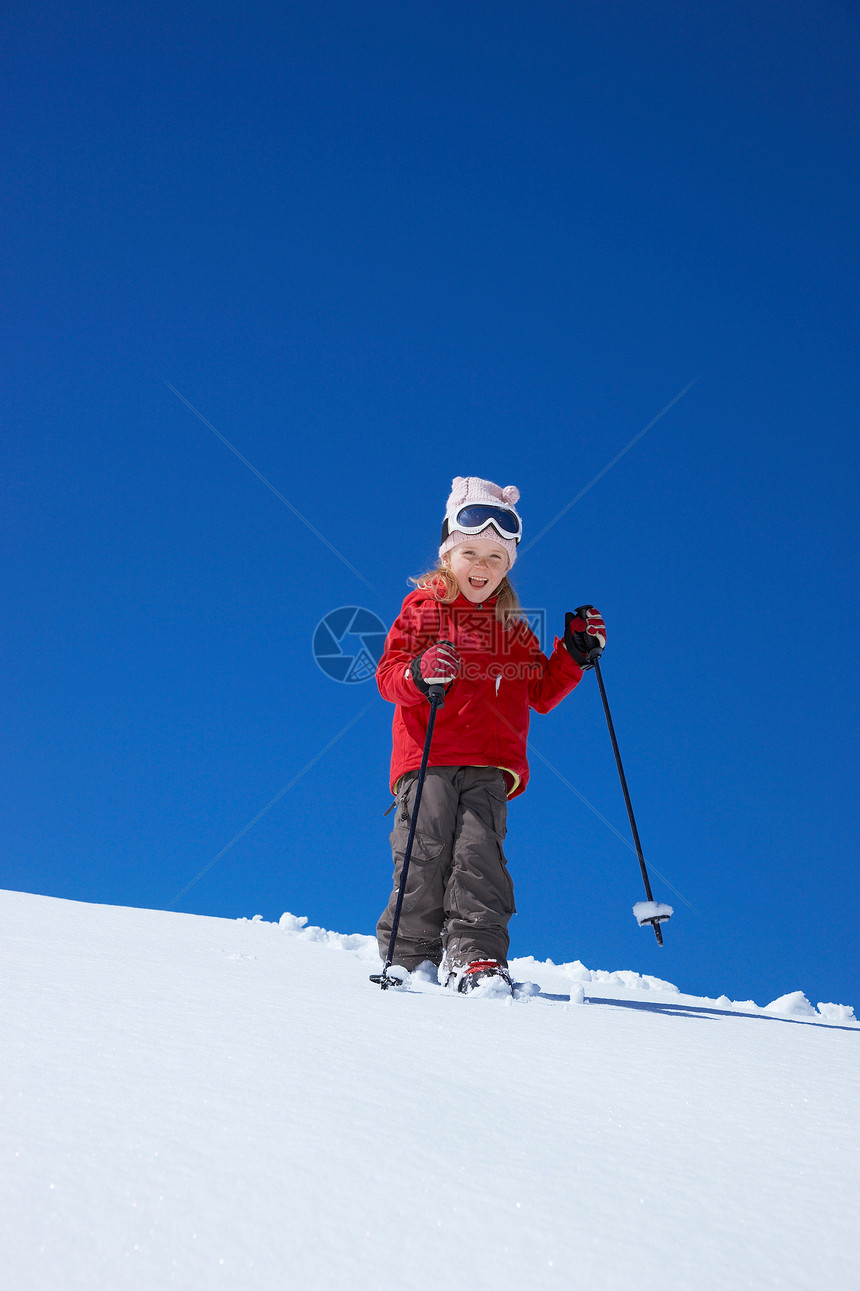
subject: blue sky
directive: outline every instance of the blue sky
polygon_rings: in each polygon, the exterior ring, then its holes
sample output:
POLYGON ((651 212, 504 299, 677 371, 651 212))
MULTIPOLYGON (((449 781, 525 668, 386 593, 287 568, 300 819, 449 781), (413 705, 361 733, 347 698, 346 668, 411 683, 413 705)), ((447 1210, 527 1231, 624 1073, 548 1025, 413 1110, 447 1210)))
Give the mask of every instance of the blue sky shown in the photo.
POLYGON ((859 1005, 856 905, 857 99, 851 84, 860 20, 847 3, 512 3, 505 0, 239 5, 62 6, 37 2, 4 9, 5 146, 10 170, 2 254, 7 341, 3 363, 6 707, 2 886, 63 897, 230 916, 292 912, 341 931, 371 931, 388 893, 390 711, 370 682, 338 684, 316 666, 310 645, 328 612, 352 605, 391 623, 410 576, 431 563, 452 476, 474 473, 520 487, 526 542, 514 578, 522 599, 560 632, 565 609, 591 600, 608 620, 604 675, 656 897, 676 906, 662 951, 630 914, 642 891, 636 858, 626 845, 627 822, 594 677, 532 729, 532 784, 510 808, 507 851, 518 894, 511 952, 659 974, 687 990, 764 1001, 788 990, 859 1005))

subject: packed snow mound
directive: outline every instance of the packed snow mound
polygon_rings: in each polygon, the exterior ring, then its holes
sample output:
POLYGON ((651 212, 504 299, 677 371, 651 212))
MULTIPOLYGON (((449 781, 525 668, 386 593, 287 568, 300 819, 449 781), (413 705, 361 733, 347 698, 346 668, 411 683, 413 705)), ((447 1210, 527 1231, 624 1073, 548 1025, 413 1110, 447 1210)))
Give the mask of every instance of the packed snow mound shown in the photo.
MULTIPOLYGON (((308 916, 294 916, 286 911, 281 917, 278 925, 283 932, 308 942, 312 942, 350 953, 360 959, 375 962, 378 958, 377 944, 375 937, 363 934, 340 934, 309 924, 308 916)), ((255 916, 255 922, 261 920, 261 916, 255 916)))
POLYGON ((829 1003, 819 1003, 816 1010, 802 991, 796 991, 781 996, 764 1007, 763 1012, 773 1014, 803 1018, 813 1018, 820 1017, 830 1021, 854 1021, 854 1010, 852 1006, 829 1003))
POLYGON ((813 1017, 817 1016, 815 1009, 802 991, 795 991, 784 995, 764 1006, 764 1012, 800 1017, 813 1017))
POLYGON ((817 1010, 820 1016, 830 1021, 843 1022, 853 1021, 855 1016, 853 1006, 819 1002, 817 1006, 817 1010))

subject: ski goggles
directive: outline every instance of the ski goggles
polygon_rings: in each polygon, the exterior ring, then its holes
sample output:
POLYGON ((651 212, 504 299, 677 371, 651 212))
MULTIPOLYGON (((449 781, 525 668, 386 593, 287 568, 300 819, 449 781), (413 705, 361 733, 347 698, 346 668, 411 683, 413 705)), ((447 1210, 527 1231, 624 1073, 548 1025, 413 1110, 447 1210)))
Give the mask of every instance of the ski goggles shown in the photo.
POLYGON ((446 517, 442 530, 442 543, 446 540, 452 530, 470 535, 477 535, 490 526, 494 526, 502 537, 519 542, 522 535, 522 526, 521 519, 513 509, 504 506, 479 503, 463 505, 450 520, 446 517))

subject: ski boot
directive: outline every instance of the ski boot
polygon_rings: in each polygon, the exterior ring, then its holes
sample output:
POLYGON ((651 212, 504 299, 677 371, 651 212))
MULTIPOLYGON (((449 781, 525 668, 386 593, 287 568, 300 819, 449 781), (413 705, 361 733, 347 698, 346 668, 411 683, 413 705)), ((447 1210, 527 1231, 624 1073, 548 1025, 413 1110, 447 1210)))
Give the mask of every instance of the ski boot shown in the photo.
POLYGON ((469 993, 475 990, 480 990, 481 994, 508 995, 513 992, 513 983, 505 965, 496 960, 476 960, 449 975, 447 985, 461 993, 469 993))

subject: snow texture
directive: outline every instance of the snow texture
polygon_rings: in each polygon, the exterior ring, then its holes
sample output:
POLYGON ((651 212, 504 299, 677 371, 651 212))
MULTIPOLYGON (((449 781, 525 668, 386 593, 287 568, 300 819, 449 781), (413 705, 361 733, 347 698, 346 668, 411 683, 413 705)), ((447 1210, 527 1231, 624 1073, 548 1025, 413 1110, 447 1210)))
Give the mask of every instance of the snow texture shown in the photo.
POLYGON ((642 901, 636 903, 633 908, 633 913, 641 927, 648 921, 657 920, 661 921, 669 919, 674 912, 674 908, 667 904, 651 901, 642 901))
POLYGON ((513 976, 537 989, 500 1000, 457 995, 417 972, 402 990, 380 991, 367 978, 380 967, 373 937, 332 933, 286 913, 278 924, 89 905, 1 892, 0 995, 4 1044, 1 1074, 5 1285, 36 1291, 270 1290, 276 1287, 377 1291, 380 1286, 466 1285, 474 1291, 660 1291, 774 1287, 852 1291, 857 1287, 856 1204, 860 1189, 860 1028, 849 1005, 811 1005, 798 990, 766 1005, 686 996, 669 983, 631 971, 591 971, 581 964, 513 960, 513 976))

